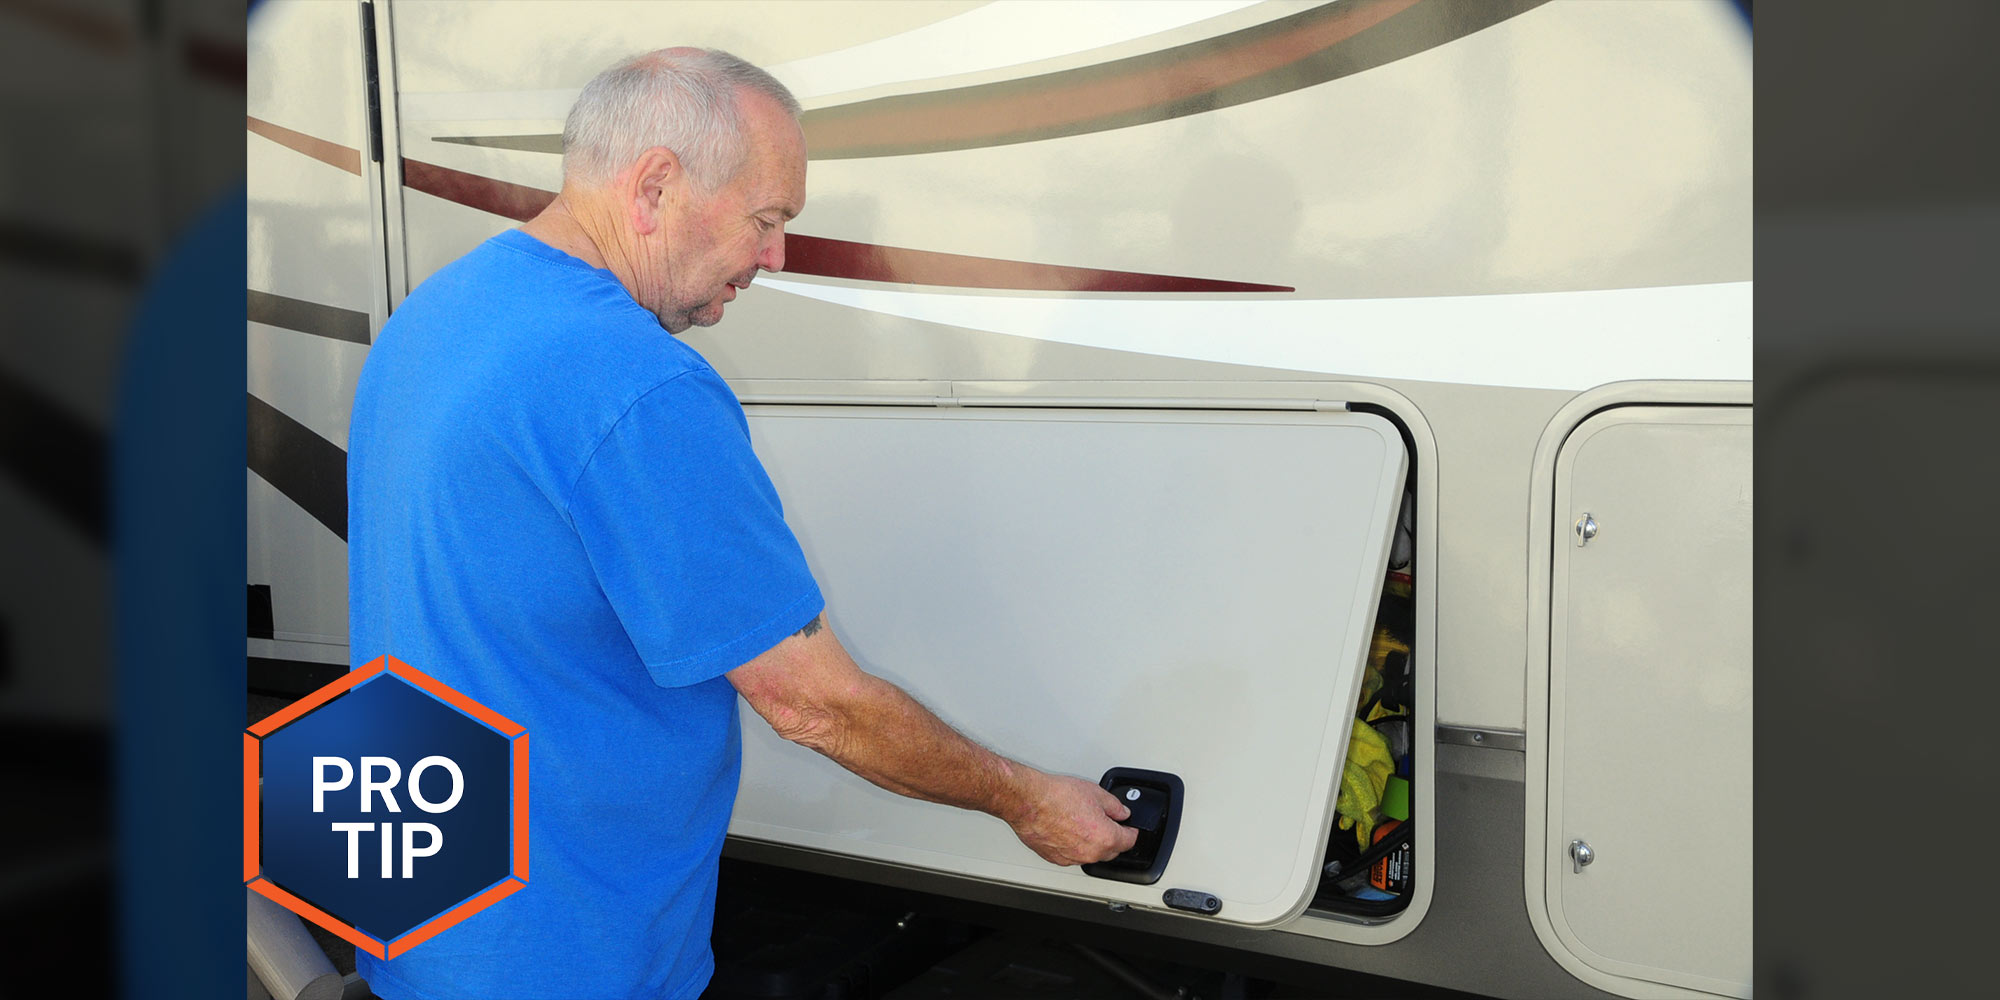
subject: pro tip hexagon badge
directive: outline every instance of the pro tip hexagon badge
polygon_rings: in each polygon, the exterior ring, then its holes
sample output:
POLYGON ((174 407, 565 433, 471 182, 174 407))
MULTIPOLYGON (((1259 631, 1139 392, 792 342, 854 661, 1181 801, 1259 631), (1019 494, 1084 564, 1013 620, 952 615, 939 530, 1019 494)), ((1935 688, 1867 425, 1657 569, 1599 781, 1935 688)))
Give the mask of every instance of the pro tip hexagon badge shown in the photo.
POLYGON ((244 731, 244 878, 247 886, 380 958, 392 959, 524 887, 528 879, 528 735, 523 727, 391 656, 359 668, 244 731))

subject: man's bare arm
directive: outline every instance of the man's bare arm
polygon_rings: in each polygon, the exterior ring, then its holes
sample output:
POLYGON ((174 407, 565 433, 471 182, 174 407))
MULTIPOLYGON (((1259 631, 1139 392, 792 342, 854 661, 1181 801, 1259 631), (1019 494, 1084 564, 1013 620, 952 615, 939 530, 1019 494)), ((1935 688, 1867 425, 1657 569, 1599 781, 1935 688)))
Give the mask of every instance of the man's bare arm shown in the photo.
POLYGON ((731 683, 780 736, 821 753, 874 784, 906 796, 986 812, 1008 822, 1022 842, 1050 863, 1065 865, 1108 860, 1134 845, 1136 831, 1118 824, 1130 811, 1101 787, 1078 778, 1047 774, 989 751, 961 735, 894 684, 860 670, 819 616, 812 622, 759 657, 727 674, 731 683))

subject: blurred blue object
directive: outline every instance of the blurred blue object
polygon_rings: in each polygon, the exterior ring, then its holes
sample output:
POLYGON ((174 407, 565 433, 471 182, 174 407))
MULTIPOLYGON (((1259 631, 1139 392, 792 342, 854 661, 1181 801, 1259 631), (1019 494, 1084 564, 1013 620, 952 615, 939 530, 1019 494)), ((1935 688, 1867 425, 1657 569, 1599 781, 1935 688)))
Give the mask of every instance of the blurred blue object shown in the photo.
POLYGON ((244 269, 245 183, 239 178, 182 236, 149 281, 132 326, 117 403, 112 462, 116 691, 115 778, 120 996, 157 996, 165 984, 173 995, 219 997, 242 991, 244 897, 237 879, 240 859, 240 734, 245 722, 244 610, 241 577, 245 559, 245 382, 240 289, 244 269))

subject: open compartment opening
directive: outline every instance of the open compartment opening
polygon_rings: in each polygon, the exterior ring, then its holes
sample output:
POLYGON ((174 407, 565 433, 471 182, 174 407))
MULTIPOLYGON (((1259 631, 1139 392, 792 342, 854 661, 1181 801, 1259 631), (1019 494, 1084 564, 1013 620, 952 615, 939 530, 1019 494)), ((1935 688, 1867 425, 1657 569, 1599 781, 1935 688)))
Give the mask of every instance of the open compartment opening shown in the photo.
POLYGON ((1418 728, 1417 691, 1414 539, 1410 511, 1415 498, 1407 490, 1396 543, 1386 570, 1346 761, 1337 788, 1336 818, 1329 832, 1318 885, 1309 910, 1366 918, 1390 917, 1407 908, 1416 888, 1418 754, 1425 735, 1418 728))
POLYGON ((1409 463, 1383 578, 1367 660, 1344 768, 1336 787, 1336 816, 1327 838, 1318 883, 1307 912, 1376 922, 1402 913, 1415 897, 1418 877, 1418 824, 1430 818, 1417 816, 1421 754, 1428 754, 1431 734, 1420 727, 1418 651, 1417 451, 1406 426, 1387 408, 1358 403, 1352 409, 1384 416, 1402 434, 1409 463))

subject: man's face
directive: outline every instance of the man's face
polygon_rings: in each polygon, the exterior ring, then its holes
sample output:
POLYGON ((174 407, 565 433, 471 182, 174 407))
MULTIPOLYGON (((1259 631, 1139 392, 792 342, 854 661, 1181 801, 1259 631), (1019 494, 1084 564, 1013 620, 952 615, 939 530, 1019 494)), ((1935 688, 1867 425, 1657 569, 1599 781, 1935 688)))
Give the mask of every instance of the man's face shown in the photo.
POLYGON ((721 321, 725 305, 750 284, 758 270, 779 271, 784 267, 784 226, 804 208, 805 162, 802 137, 794 120, 772 101, 759 94, 747 93, 741 96, 747 157, 735 176, 710 195, 691 190, 680 225, 668 235, 665 299, 655 311, 669 333, 679 334, 691 326, 709 326, 721 321))

